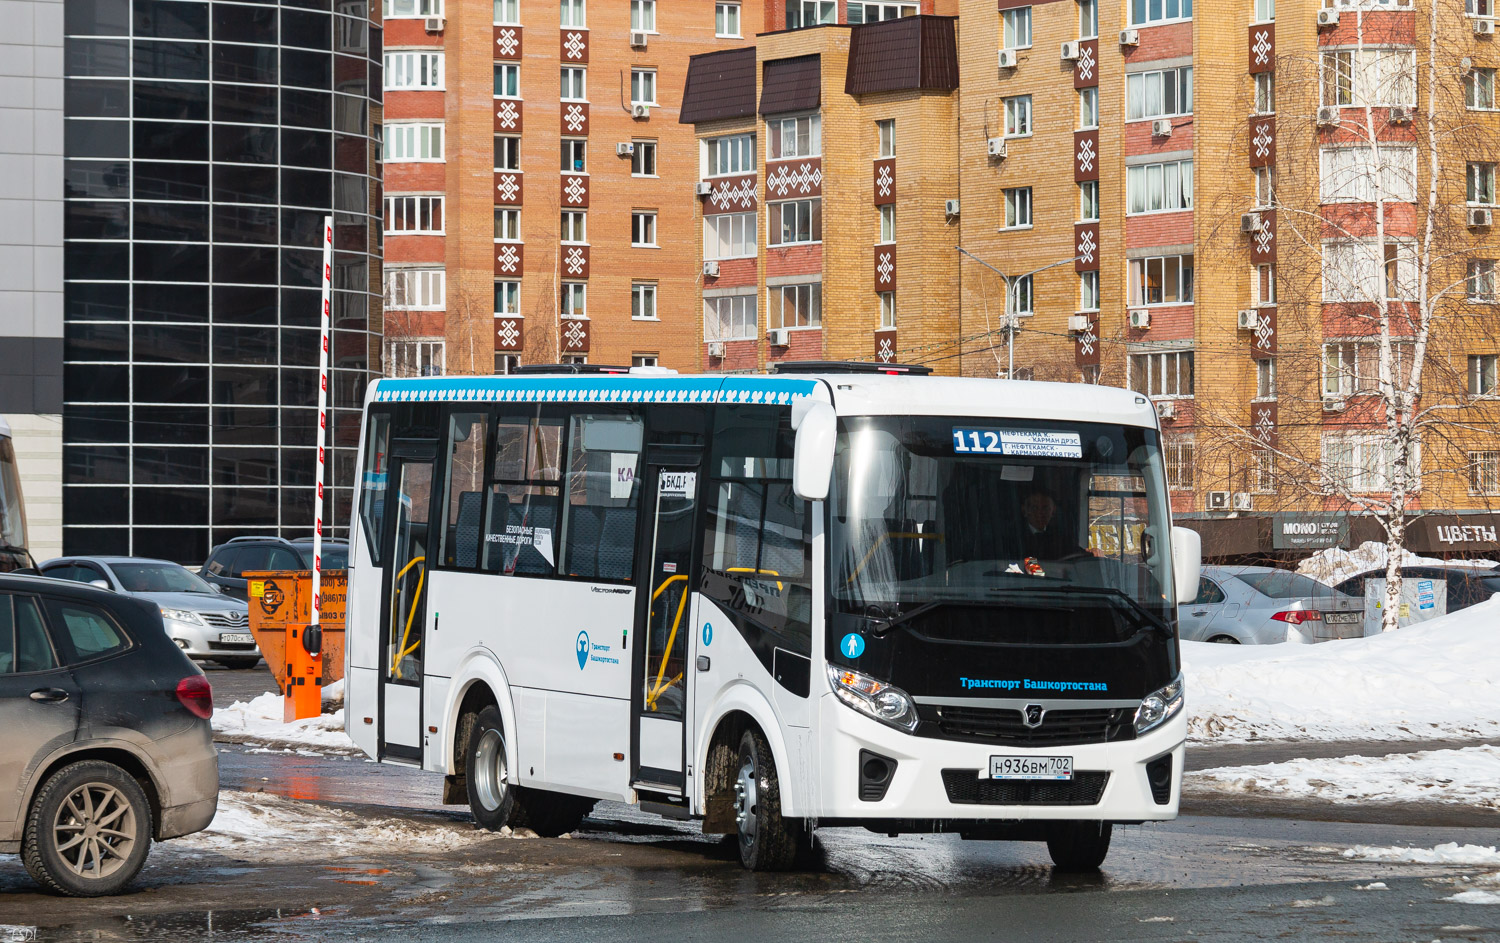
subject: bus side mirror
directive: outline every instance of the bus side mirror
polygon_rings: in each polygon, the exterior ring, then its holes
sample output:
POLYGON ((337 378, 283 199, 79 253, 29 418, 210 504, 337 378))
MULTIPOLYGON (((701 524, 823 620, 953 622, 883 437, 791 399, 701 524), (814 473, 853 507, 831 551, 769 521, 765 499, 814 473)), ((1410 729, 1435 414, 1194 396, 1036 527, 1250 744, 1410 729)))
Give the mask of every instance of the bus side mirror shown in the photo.
POLYGON ((1201 537, 1199 533, 1186 527, 1175 526, 1171 527, 1171 545, 1176 601, 1180 603, 1193 600, 1197 596, 1201 567, 1201 537))
POLYGON ((796 426, 792 480, 794 494, 805 501, 818 501, 827 499, 835 452, 836 415, 832 406, 825 403, 814 403, 801 413, 801 421, 796 426))

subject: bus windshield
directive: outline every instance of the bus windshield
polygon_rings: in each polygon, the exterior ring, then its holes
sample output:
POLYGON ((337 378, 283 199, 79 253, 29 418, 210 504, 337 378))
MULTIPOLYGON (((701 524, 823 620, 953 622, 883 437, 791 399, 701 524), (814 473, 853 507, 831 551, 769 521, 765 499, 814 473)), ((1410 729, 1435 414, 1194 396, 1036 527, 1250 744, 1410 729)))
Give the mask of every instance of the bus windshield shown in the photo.
POLYGON ((962 417, 879 416, 841 419, 831 509, 831 586, 835 607, 840 612, 884 620, 941 602, 1002 608, 1065 595, 1090 606, 1147 610, 1147 619, 1165 623, 1174 601, 1170 571, 1169 514, 1157 433, 1150 429, 1105 424, 962 417))
POLYGON ((0 436, 0 548, 26 548, 27 539, 24 512, 21 499, 19 478, 11 439, 7 436, 0 436))

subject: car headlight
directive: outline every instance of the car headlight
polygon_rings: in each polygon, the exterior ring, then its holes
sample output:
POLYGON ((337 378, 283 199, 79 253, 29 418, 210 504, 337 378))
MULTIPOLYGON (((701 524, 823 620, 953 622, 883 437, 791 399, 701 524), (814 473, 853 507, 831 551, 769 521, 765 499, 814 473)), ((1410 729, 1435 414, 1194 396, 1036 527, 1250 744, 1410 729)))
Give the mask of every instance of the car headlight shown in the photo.
POLYGON ((1135 730, 1138 734, 1147 732, 1159 726, 1182 710, 1184 699, 1184 684, 1181 674, 1169 684, 1147 696, 1142 702, 1136 713, 1134 721, 1135 730))
POLYGON ((199 625, 204 624, 198 614, 189 610, 176 609, 164 607, 159 607, 162 617, 167 620, 199 625))
POLYGON ((851 669, 826 665, 827 675, 834 694, 847 705, 883 723, 909 732, 915 730, 919 720, 914 704, 905 692, 892 685, 851 669))

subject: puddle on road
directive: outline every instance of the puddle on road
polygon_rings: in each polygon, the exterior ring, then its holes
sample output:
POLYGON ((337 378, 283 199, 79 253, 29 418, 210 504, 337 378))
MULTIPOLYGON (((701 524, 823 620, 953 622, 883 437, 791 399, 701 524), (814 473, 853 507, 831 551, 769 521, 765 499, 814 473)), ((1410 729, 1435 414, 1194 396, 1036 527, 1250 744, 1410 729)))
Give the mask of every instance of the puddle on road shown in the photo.
POLYGON ((38 928, 33 939, 39 943, 126 943, 205 938, 228 943, 236 939, 263 939, 271 934, 288 941, 321 939, 328 929, 320 923, 340 917, 339 909, 309 909, 257 908, 238 910, 208 910, 96 918, 58 926, 38 928))

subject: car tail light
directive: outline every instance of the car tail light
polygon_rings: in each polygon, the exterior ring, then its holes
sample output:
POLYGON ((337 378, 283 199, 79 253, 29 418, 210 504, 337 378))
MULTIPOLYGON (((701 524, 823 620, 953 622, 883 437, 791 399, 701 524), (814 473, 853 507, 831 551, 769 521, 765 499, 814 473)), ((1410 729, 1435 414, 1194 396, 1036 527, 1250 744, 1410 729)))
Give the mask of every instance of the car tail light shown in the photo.
POLYGON ((1317 610, 1288 610, 1273 614, 1270 618, 1293 625, 1299 625, 1305 622, 1322 621, 1322 612, 1317 610))
POLYGON ((210 718, 213 710, 211 685, 202 675, 192 675, 180 680, 176 688, 176 696, 180 703, 198 717, 206 719, 210 718))

